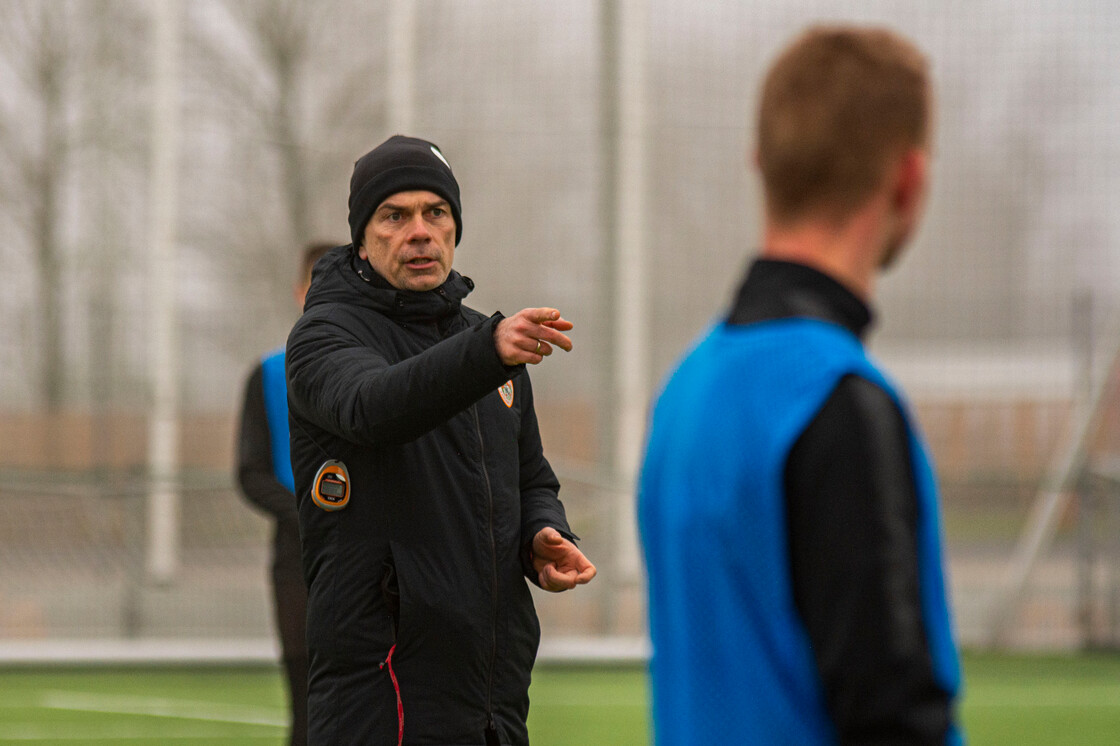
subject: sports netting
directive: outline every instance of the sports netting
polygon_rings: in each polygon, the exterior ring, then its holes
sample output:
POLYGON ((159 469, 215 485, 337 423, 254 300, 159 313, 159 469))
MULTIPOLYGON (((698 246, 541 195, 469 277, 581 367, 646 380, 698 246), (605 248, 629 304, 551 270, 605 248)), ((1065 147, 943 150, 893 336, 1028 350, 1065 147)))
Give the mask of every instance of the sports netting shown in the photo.
POLYGON ((672 362, 726 304, 759 239, 758 186, 747 166, 756 86, 774 52, 810 22, 850 21, 886 24, 912 37, 929 55, 938 93, 933 190, 922 232, 880 290, 872 348, 908 391, 932 446, 942 483, 952 591, 963 642, 1026 647, 1113 645, 1120 637, 1120 510, 1115 353, 1120 333, 1120 188, 1120 6, 1106 0, 780 1, 504 3, 413 0, 415 27, 393 28, 389 1, 192 0, 181 7, 174 255, 176 490, 175 573, 157 583, 146 570, 153 334, 150 251, 152 104, 156 91, 152 3, 124 0, 73 0, 51 3, 0 0, 0 276, 0 601, 0 642, 200 640, 257 642, 272 640, 267 581, 268 524, 239 497, 231 477, 236 418, 245 375, 261 354, 283 343, 295 315, 290 293, 300 248, 310 240, 346 241, 346 200, 351 163, 404 121, 447 153, 463 190, 464 231, 455 266, 478 284, 468 303, 483 312, 553 305, 575 323, 575 350, 532 370, 545 446, 563 480, 562 500, 601 576, 575 593, 539 598, 546 640, 587 639, 619 652, 645 632, 640 570, 632 540, 632 475, 617 444, 642 440, 640 427, 620 433, 619 315, 631 314, 644 331, 640 385, 652 393, 672 362), (641 269, 617 253, 619 190, 641 189, 641 269), (635 186, 623 179, 619 143, 642 124, 645 178, 635 186), (391 34, 415 34, 407 64, 388 55, 391 34), (644 305, 623 306, 617 288, 632 278, 644 287, 644 305), (618 106, 621 91, 638 84, 645 94, 638 111, 618 106), (407 112, 391 81, 404 74, 413 94, 407 112), (637 21, 640 45, 618 43, 637 21))

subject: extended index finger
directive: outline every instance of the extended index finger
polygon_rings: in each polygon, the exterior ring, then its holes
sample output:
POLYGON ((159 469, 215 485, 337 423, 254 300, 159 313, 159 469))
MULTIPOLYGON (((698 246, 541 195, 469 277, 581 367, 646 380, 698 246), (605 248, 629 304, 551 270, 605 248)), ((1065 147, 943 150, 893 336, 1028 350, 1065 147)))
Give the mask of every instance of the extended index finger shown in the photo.
POLYGON ((539 324, 560 319, 561 315, 559 309, 544 307, 539 308, 530 308, 524 309, 520 312, 529 320, 539 324))

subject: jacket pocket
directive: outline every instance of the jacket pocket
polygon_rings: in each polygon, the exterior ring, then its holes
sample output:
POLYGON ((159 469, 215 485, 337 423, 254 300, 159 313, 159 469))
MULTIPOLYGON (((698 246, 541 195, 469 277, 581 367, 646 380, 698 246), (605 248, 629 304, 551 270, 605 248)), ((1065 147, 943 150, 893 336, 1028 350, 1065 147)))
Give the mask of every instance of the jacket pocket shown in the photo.
MULTIPOLYGON (((317 557, 317 571, 308 596, 308 641, 312 654, 331 660, 333 665, 365 665, 382 660, 394 641, 393 615, 382 587, 382 578, 391 559, 387 546, 381 549, 331 542, 317 557)), ((386 582, 386 589, 395 585, 386 582)))
POLYGON ((477 648, 490 638, 492 627, 492 590, 487 581, 479 580, 474 568, 468 569, 457 551, 446 546, 426 546, 418 548, 390 541, 394 572, 383 574, 388 598, 394 598, 399 605, 396 616, 398 655, 405 656, 419 655, 428 660, 442 660, 448 663, 475 656, 477 648))

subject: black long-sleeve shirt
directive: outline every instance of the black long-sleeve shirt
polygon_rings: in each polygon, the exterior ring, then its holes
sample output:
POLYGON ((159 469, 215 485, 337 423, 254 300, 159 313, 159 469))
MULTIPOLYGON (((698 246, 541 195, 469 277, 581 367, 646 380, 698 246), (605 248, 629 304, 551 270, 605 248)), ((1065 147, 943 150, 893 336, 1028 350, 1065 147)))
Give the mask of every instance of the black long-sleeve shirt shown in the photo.
MULTIPOLYGON (((831 714, 843 744, 943 744, 951 721, 950 697, 935 681, 929 646, 921 615, 917 551, 917 499, 906 424, 900 411, 885 390, 859 376, 845 376, 790 452, 785 471, 790 560, 795 602, 809 634, 831 714)), ((841 284, 808 266, 760 259, 751 268, 728 318, 732 325, 790 317, 807 317, 839 324, 862 339, 872 320, 871 310, 841 284)))
POLYGON ((245 498, 275 521, 273 572, 285 572, 302 579, 297 504, 295 496, 277 479, 273 470, 271 437, 264 396, 262 367, 258 363, 248 378, 243 399, 237 448, 237 478, 245 498))

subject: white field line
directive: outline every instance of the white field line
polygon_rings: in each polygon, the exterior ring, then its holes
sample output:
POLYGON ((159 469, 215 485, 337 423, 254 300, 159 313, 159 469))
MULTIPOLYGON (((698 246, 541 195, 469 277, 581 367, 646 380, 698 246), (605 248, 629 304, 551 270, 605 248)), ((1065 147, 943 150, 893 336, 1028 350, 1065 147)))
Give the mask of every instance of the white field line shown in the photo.
POLYGON ((51 709, 173 718, 277 727, 287 727, 288 721, 285 710, 275 708, 267 708, 221 703, 126 695, 99 694, 59 691, 45 692, 39 703, 41 707, 51 709))
MULTIPOLYGON (((72 724, 6 723, 0 724, 0 743, 28 742, 53 743, 69 742, 82 743, 95 743, 101 741, 117 742, 134 740, 145 744, 164 743, 175 740, 230 739, 230 732, 217 730, 214 726, 183 724, 171 724, 161 721, 158 727, 152 722, 145 728, 138 724, 126 725, 103 725, 81 724, 81 732, 74 732, 76 726, 72 724)), ((239 741, 265 741, 276 744, 276 732, 259 732, 255 734, 238 733, 236 737, 239 741)))

